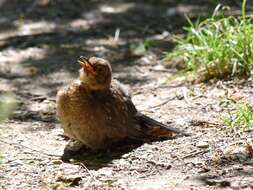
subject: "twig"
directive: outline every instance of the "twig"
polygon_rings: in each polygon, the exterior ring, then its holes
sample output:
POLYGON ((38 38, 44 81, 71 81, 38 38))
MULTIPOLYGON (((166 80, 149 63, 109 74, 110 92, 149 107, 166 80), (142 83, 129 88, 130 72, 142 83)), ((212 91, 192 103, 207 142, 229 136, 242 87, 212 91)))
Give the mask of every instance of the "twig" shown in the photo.
POLYGON ((172 189, 173 190, 179 185, 183 183, 183 182, 189 178, 189 176, 185 176, 178 182, 176 182, 176 183, 172 189))
POLYGON ((94 175, 90 173, 89 169, 82 163, 80 162, 76 162, 76 164, 80 165, 81 168, 85 169, 85 172, 86 170, 88 174, 92 177, 94 177, 94 175))
MULTIPOLYGON (((7 144, 11 146, 16 146, 24 148, 38 153, 51 157, 51 156, 59 158, 62 156, 60 155, 58 155, 46 153, 32 148, 26 146, 21 144, 8 142, 1 139, 0 138, 0 142, 5 143, 3 144, 7 144)), ((32 152, 31 154, 33 154, 32 152)))
POLYGON ((170 97, 168 98, 164 101, 156 105, 148 107, 148 109, 150 109, 162 106, 166 104, 170 101, 176 98, 174 97, 170 97))
POLYGON ((90 178, 86 184, 86 187, 83 189, 87 189, 89 185, 90 184, 92 179, 96 181, 96 178, 95 177, 83 163, 79 162, 75 163, 78 164, 79 164, 81 168, 83 168, 90 176, 90 178))
POLYGON ((170 101, 176 98, 174 97, 170 97, 168 98, 162 102, 156 105, 150 106, 146 108, 138 110, 141 111, 147 111, 148 113, 149 109, 151 109, 156 108, 162 106, 166 104, 170 101))
POLYGON ((171 70, 162 68, 158 69, 151 68, 148 70, 156 72, 169 72, 171 70))
POLYGON ((189 105, 193 107, 195 107, 195 105, 190 102, 188 97, 187 94, 185 87, 184 89, 183 87, 182 91, 185 102, 189 105))
POLYGON ((36 97, 30 98, 30 100, 37 101, 42 101, 47 99, 47 97, 43 96, 40 96, 36 97))
POLYGON ((207 153, 209 150, 204 150, 200 151, 196 151, 198 152, 193 151, 193 152, 181 158, 182 159, 183 159, 195 156, 201 154, 207 153))
POLYGON ((209 127, 218 126, 222 126, 222 124, 213 122, 211 122, 203 120, 191 120, 190 123, 191 125, 198 126, 202 125, 203 127, 205 125, 209 127))

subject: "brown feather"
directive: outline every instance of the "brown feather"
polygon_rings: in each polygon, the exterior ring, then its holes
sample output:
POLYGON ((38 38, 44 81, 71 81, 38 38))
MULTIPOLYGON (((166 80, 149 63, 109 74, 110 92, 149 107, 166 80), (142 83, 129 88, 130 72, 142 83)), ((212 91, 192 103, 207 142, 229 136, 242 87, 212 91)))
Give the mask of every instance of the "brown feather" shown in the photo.
MULTIPOLYGON (((97 85, 97 88, 92 88, 88 78, 85 75, 85 82, 77 81, 59 91, 57 95, 57 112, 63 127, 65 134, 71 138, 79 141, 91 148, 96 149, 102 149, 112 144, 113 142, 124 139, 126 137, 142 140, 146 140, 148 139, 153 140, 163 138, 169 138, 178 133, 185 134, 178 130, 165 125, 138 112, 131 100, 130 96, 118 82, 113 79, 111 83, 108 87, 108 81, 111 81, 111 78, 105 80, 105 86, 97 85)), ((108 64, 107 72, 112 70, 108 62, 98 58, 91 58, 90 61, 92 65, 99 64, 100 60, 104 66, 108 64)), ((110 73, 107 77, 111 77, 110 73)))

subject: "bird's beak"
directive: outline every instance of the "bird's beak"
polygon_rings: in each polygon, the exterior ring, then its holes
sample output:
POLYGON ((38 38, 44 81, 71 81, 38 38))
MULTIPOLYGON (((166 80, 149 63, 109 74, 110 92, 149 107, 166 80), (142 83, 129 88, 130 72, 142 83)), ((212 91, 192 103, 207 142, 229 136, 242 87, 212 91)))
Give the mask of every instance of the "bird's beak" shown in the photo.
POLYGON ((83 67, 87 73, 89 73, 93 75, 95 75, 95 72, 92 65, 89 61, 88 58, 87 58, 83 56, 81 56, 78 61, 78 62, 82 67, 83 65, 83 67))

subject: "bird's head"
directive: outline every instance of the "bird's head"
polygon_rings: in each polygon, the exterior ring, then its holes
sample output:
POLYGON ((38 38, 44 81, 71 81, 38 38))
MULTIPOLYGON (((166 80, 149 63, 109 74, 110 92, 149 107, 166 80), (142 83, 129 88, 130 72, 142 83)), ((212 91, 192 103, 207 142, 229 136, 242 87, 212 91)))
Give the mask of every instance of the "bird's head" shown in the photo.
POLYGON ((77 61, 81 64, 82 68, 80 70, 80 81, 89 87, 90 89, 95 90, 102 90, 110 87, 111 80, 112 76, 112 71, 110 63, 106 60, 101 58, 93 57, 89 58, 89 59, 82 56, 81 56, 79 60, 77 61))

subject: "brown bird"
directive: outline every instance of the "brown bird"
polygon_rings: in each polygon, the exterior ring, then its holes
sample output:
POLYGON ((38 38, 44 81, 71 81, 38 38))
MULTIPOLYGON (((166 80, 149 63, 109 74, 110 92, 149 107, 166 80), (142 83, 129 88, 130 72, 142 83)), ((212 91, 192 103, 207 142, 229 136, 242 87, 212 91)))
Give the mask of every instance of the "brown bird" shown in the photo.
POLYGON ((82 66, 79 79, 58 92, 57 97, 57 112, 65 134, 69 137, 80 142, 90 148, 95 149, 102 149, 110 146, 113 142, 121 140, 125 138, 136 139, 145 141, 148 140, 156 140, 173 137, 176 133, 181 133, 185 134, 177 129, 169 127, 137 111, 129 95, 116 80, 112 80, 112 71, 110 63, 103 59, 95 57, 88 58, 81 57, 78 61, 82 66))

